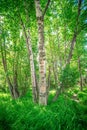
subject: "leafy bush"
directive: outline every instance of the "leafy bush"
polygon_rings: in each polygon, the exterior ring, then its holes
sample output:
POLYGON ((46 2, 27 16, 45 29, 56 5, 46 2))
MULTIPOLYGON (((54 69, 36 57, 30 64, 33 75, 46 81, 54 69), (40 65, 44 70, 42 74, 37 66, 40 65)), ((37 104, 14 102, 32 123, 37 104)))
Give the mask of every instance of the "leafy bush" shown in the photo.
POLYGON ((76 85, 78 77, 79 77, 79 74, 76 68, 72 67, 70 69, 70 66, 66 66, 66 67, 63 71, 60 77, 60 80, 62 84, 62 87, 72 87, 76 85))

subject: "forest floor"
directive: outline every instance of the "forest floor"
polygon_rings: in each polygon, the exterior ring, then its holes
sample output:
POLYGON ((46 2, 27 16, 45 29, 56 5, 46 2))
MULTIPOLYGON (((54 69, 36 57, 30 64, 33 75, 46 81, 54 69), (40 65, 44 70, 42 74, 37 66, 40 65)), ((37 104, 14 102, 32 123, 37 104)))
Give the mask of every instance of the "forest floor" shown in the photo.
POLYGON ((32 94, 28 92, 25 96, 20 98, 16 100, 12 100, 9 94, 1 93, 0 94, 0 130, 86 130, 87 128, 87 87, 85 87, 81 93, 81 90, 80 92, 78 87, 75 88, 67 90, 64 94, 60 95, 56 101, 57 102, 52 102, 55 92, 54 90, 51 90, 49 95, 48 104, 47 106, 41 106, 32 103, 32 94))

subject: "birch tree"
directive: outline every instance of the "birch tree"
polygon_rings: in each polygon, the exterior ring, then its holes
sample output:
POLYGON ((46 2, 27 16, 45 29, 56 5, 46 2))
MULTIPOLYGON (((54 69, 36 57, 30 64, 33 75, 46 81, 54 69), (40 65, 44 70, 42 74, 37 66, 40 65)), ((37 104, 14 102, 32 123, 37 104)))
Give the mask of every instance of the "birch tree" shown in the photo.
POLYGON ((50 0, 48 0, 48 1, 45 8, 44 12, 42 12, 41 3, 40 5, 40 0, 35 0, 36 17, 37 21, 38 31, 38 43, 39 41, 38 45, 39 43, 39 49, 38 47, 39 51, 39 104, 47 105, 47 92, 46 77, 46 61, 45 52, 45 48, 44 33, 44 17, 47 10, 48 6, 50 2, 50 0))

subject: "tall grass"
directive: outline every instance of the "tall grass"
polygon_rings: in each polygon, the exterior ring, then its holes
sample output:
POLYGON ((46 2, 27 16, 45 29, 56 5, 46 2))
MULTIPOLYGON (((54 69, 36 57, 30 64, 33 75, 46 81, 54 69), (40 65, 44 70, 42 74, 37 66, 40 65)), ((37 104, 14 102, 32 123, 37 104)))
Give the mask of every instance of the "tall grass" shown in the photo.
POLYGON ((87 107, 78 103, 75 103, 77 102, 71 100, 63 95, 60 96, 56 102, 52 103, 48 103, 48 106, 45 107, 43 106, 36 105, 32 103, 32 99, 31 95, 27 93, 26 96, 16 100, 12 100, 10 97, 10 96, 5 95, 1 95, 0 98, 0 130, 86 130, 87 124, 87 107))

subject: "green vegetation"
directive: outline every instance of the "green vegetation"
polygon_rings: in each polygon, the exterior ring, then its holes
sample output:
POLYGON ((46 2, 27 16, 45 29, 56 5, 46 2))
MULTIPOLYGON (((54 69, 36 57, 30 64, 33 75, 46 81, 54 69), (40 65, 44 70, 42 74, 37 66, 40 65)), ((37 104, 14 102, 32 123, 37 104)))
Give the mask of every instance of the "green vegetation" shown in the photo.
MULTIPOLYGON (((85 101, 85 95, 87 98, 87 95, 85 92, 87 89, 84 89, 84 90, 81 94, 78 90, 78 94, 74 88, 73 92, 73 93, 72 97, 76 92, 78 97, 78 101, 80 102, 76 102, 73 98, 73 96, 71 100, 70 96, 66 96, 66 94, 64 94, 60 96, 59 97, 55 103, 50 102, 51 98, 52 99, 54 91, 52 89, 50 92, 48 106, 39 106, 32 103, 32 98, 31 94, 27 93, 26 96, 22 97, 21 98, 16 100, 12 100, 10 96, 7 94, 0 93, 0 130, 86 130, 87 126, 87 99, 85 101)), ((70 89, 69 92, 67 93, 70 93, 70 89)))
POLYGON ((87 130, 87 0, 0 0, 0 130, 87 130))

